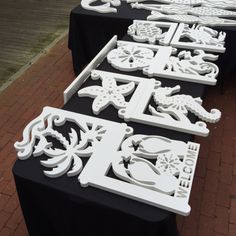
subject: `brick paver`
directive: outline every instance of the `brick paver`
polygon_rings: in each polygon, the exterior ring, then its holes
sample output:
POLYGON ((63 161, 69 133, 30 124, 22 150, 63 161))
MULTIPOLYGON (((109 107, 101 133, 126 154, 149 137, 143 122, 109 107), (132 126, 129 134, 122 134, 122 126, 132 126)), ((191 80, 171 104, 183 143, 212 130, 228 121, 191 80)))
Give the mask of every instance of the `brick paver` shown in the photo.
MULTIPOLYGON (((190 201, 192 209, 191 214, 187 217, 177 216, 177 220, 180 236, 235 236, 236 234, 236 82, 229 78, 225 84, 224 93, 221 95, 219 86, 211 87, 208 89, 204 103, 205 107, 209 109, 216 107, 221 109, 222 113, 222 118, 219 123, 210 125, 211 132, 208 138, 196 137, 195 141, 201 143, 201 148, 190 201)), ((64 38, 46 55, 33 65, 9 87, 5 91, 0 94, 0 236, 14 235, 19 236, 24 236, 28 234, 19 204, 13 179, 11 169, 16 157, 13 147, 13 143, 17 140, 21 140, 22 131, 25 125, 32 119, 41 113, 42 108, 46 105, 62 108, 63 102, 62 92, 74 78, 70 52, 67 48, 67 38, 64 38)))
POLYGON ((23 236, 28 235, 17 196, 11 169, 16 159, 16 154, 13 148, 13 143, 17 140, 22 140, 22 131, 25 125, 32 119, 42 112, 42 108, 46 105, 57 107, 61 107, 63 104, 63 98, 62 94, 64 90, 71 82, 74 78, 70 52, 67 48, 67 38, 64 38, 46 55, 39 59, 39 61, 33 65, 9 87, 5 91, 0 94, 0 236, 14 235, 19 236, 23 236))

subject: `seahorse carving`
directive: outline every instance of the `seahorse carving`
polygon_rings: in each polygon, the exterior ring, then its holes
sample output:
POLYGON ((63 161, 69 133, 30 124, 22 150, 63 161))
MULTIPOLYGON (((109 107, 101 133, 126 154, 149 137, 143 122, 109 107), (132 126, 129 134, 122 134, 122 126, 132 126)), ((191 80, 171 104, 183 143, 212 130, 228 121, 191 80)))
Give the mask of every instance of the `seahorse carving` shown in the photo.
POLYGON ((188 95, 180 94, 182 95, 177 95, 171 96, 175 93, 180 91, 180 87, 178 84, 177 86, 170 88, 172 87, 160 87, 156 89, 153 96, 156 103, 158 105, 157 110, 158 111, 170 114, 176 118, 177 120, 181 120, 186 119, 182 116, 187 116, 188 112, 189 111, 196 115, 198 117, 202 120, 212 123, 218 122, 221 116, 221 112, 217 109, 213 109, 209 112, 205 110, 201 104, 202 104, 202 100, 200 97, 194 98, 192 96, 188 95))

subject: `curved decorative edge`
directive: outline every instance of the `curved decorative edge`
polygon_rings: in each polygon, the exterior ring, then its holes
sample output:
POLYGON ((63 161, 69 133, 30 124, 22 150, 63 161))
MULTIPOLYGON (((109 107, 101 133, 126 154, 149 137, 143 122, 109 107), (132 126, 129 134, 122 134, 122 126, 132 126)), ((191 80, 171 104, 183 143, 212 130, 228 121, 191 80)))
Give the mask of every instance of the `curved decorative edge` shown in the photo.
POLYGON ((17 152, 18 159, 24 160, 32 156, 38 156, 45 155, 49 159, 40 161, 41 165, 50 169, 43 171, 45 175, 51 178, 56 178, 66 173, 68 177, 78 175, 82 170, 83 167, 82 158, 90 158, 94 153, 101 152, 100 145, 105 150, 111 140, 116 142, 120 134, 123 138, 131 134, 133 130, 125 124, 121 124, 114 122, 88 116, 80 114, 49 107, 45 107, 40 115, 27 125, 23 132, 23 140, 20 142, 16 142, 14 146, 17 152), (67 121, 75 123, 79 129, 79 133, 72 128, 67 139, 65 134, 58 131, 56 127, 62 125, 67 121), (48 137, 56 141, 57 145, 55 148, 54 141, 49 141, 48 137), (59 143, 61 147, 57 147, 59 143))
POLYGON ((173 140, 164 137, 153 135, 144 135, 138 134, 129 137, 120 144, 121 150, 117 149, 107 153, 107 159, 100 160, 98 159, 90 159, 79 177, 79 181, 82 187, 92 186, 117 194, 157 207, 183 215, 188 215, 191 209, 188 203, 190 195, 200 145, 192 142, 185 143, 181 141, 173 140), (106 175, 111 167, 118 180, 106 175), (164 164, 170 167, 166 169, 162 167, 162 161, 169 162, 164 164), (96 173, 92 170, 96 167, 96 173), (162 159, 163 155, 166 158, 162 159))
MULTIPOLYGON (((201 4, 202 2, 202 0, 153 0, 161 3, 172 4, 181 4, 186 5, 197 6, 201 4)), ((127 4, 128 3, 143 2, 148 1, 150 0, 127 0, 127 4)))
MULTIPOLYGON (((209 112, 205 110, 201 104, 202 102, 201 98, 195 98, 189 95, 183 94, 174 94, 180 91, 180 86, 170 87, 161 87, 161 82, 154 79, 147 79, 131 76, 97 70, 93 70, 91 75, 92 79, 96 80, 100 79, 102 82, 104 78, 112 80, 114 85, 118 82, 123 84, 116 87, 120 91, 120 87, 124 88, 124 94, 130 94, 132 91, 132 95, 129 101, 126 101, 125 106, 116 106, 112 104, 118 111, 118 116, 127 122, 132 121, 149 125, 170 129, 202 136, 206 136, 210 133, 204 121, 213 123, 219 121, 221 114, 219 110, 214 109, 209 112), (191 122, 188 117, 189 112, 193 113, 197 117, 202 120, 195 123, 191 122), (151 107, 150 102, 152 96, 156 103, 156 107, 151 107), (149 109, 149 114, 144 112, 149 109), (136 86, 134 89, 134 83, 136 86)), ((108 93, 99 85, 82 88, 84 89, 78 91, 78 96, 86 96, 94 98, 93 103, 97 104, 95 100, 99 99, 100 103, 104 105, 99 108, 104 109, 109 104, 112 97, 109 100, 105 95, 104 102, 102 99, 104 96, 94 90, 99 89, 105 93, 108 93)), ((93 113, 96 114, 97 110, 92 106, 93 113)), ((163 61, 164 57, 160 57, 163 61)), ((117 97, 116 93, 112 93, 117 97)))
POLYGON ((138 47, 135 45, 130 44, 123 46, 119 46, 119 47, 110 51, 107 55, 107 61, 115 68, 119 70, 126 71, 134 71, 148 66, 153 59, 154 57, 154 53, 151 49, 143 47, 138 47))
POLYGON ((111 7, 111 5, 115 6, 119 6, 121 4, 120 0, 106 0, 108 1, 103 0, 102 2, 106 2, 105 4, 94 6, 89 5, 94 2, 96 2, 96 0, 82 0, 81 3, 82 8, 86 9, 87 10, 95 11, 101 13, 116 13, 117 11, 117 9, 113 7, 111 7))
POLYGON ((226 9, 236 9, 235 1, 233 0, 203 0, 202 6, 212 7, 226 9))
POLYGON ((171 14, 169 15, 163 14, 157 11, 153 10, 152 12, 151 10, 151 15, 147 16, 147 20, 153 21, 158 20, 166 20, 174 22, 192 24, 196 24, 196 23, 207 26, 220 26, 222 27, 227 26, 236 26, 236 21, 222 18, 215 16, 202 16, 186 15, 188 14, 182 15, 171 14))
POLYGON ((194 49, 201 49, 207 51, 222 53, 226 50, 224 46, 225 42, 226 33, 221 31, 219 32, 208 27, 201 25, 193 25, 191 28, 188 24, 181 23, 178 28, 170 44, 172 46, 181 48, 194 49), (186 37, 192 42, 187 42, 181 41, 181 38, 183 38, 186 37))
POLYGON ((134 41, 141 42, 147 42, 151 44, 158 44, 158 43, 162 45, 169 45, 172 38, 176 30, 178 25, 176 23, 164 22, 154 22, 150 21, 134 20, 132 26, 131 24, 128 28, 127 34, 131 36, 132 37, 134 41), (167 30, 168 31, 164 32, 163 32, 166 28, 167 30))

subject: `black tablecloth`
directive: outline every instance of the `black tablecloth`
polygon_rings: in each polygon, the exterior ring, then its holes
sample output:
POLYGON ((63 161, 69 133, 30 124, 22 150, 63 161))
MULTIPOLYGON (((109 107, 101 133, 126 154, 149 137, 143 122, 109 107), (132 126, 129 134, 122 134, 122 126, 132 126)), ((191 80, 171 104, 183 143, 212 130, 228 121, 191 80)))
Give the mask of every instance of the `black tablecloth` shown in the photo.
MULTIPOLYGON (((175 218, 175 214, 161 209, 157 208, 114 194, 92 187, 82 188, 79 183, 76 177, 68 177, 65 175, 55 179, 51 179, 43 175, 43 167, 39 164, 40 157, 31 157, 25 161, 16 161, 13 170, 17 189, 22 209, 29 232, 31 236, 60 235, 87 235, 91 236, 96 235, 105 235, 130 236, 134 235, 157 236, 173 236, 178 235, 175 218)), ((129 122, 128 125, 134 127, 134 134, 149 134, 162 135, 169 138, 186 141, 193 139, 191 135, 160 128, 129 122)), ((86 97, 78 98, 76 93, 63 108, 63 109, 93 116, 91 106, 93 99, 86 97)), ((173 86, 177 84, 181 85, 183 93, 191 94, 195 97, 203 95, 204 89, 203 85, 166 79, 162 80, 163 86, 173 86)), ((110 106, 95 117, 103 118, 119 122, 124 122, 124 120, 118 118, 116 109, 110 106)), ((97 69, 117 72, 105 60, 97 69)), ((73 124, 67 122, 61 129, 62 133, 68 134, 70 129, 73 124)), ((138 76, 143 76, 141 72, 126 73, 138 76)), ((90 85, 92 80, 87 80, 82 87, 90 85)), ((83 159, 84 164, 86 164, 85 160, 83 159)))
MULTIPOLYGON (((70 15, 69 36, 68 47, 71 49, 73 62, 73 67, 76 74, 80 73, 83 67, 91 61, 91 60, 109 40, 114 35, 118 35, 118 38, 122 38, 127 32, 128 26, 132 24, 133 19, 145 20, 150 13, 150 11, 138 9, 132 9, 130 5, 124 2, 119 6, 117 7, 118 13, 100 13, 83 9, 80 5, 73 9, 70 15)), ((236 36, 236 27, 214 27, 215 29, 227 32, 225 48, 226 46, 226 52, 222 54, 216 64, 218 64, 221 70, 218 79, 224 79, 236 73, 236 64, 234 60, 236 56, 236 46, 235 42, 236 36)))

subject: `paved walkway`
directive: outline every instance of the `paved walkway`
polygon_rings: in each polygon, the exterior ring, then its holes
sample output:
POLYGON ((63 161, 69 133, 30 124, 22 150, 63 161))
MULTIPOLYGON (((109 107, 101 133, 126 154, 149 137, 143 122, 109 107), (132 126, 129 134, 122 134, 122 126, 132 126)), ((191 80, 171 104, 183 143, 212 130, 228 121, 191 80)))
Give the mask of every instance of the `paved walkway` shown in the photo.
POLYGON ((0 3, 0 46, 1 50, 0 57, 0 86, 9 79, 9 77, 17 71, 39 53, 44 50, 45 47, 64 32, 68 27, 70 10, 79 4, 80 0, 39 0, 9 0, 5 1, 1 0, 0 3))
MULTIPOLYGON (((222 110, 223 116, 220 122, 215 125, 210 125, 211 133, 208 138, 196 138, 195 141, 201 144, 200 158, 197 164, 197 169, 190 201, 192 208, 190 216, 186 217, 177 216, 177 221, 181 236, 236 236, 236 143, 235 139, 236 133, 236 83, 232 80, 228 80, 225 86, 225 93, 221 96, 219 87, 210 87, 205 98, 205 106, 209 109, 215 105, 222 110)), ((52 106, 60 108, 63 104, 62 95, 63 90, 69 85, 74 78, 71 59, 70 52, 67 48, 67 38, 64 38, 46 55, 41 58, 38 62, 34 64, 21 76, 3 92, 0 95, 0 236, 16 235, 17 236, 27 236, 27 231, 19 204, 11 171, 12 166, 16 159, 16 154, 13 148, 13 143, 17 140, 21 140, 22 130, 29 121, 41 113, 42 108, 46 105, 52 106)))

